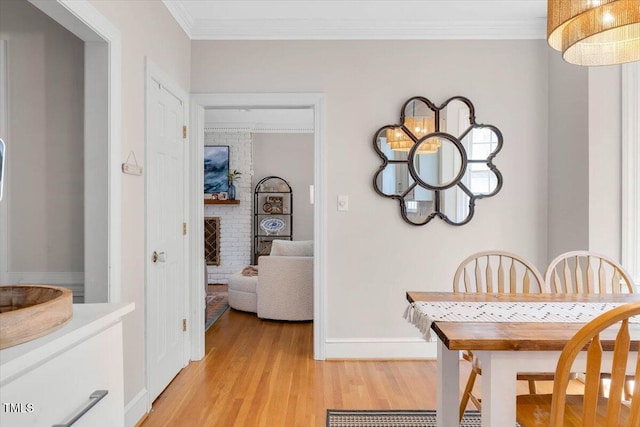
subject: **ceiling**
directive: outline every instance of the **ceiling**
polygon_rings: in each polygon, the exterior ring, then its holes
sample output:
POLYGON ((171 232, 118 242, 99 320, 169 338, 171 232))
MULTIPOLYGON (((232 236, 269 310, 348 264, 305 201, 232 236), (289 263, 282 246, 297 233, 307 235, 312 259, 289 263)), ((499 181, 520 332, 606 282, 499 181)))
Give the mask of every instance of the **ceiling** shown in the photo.
POLYGON ((411 39, 544 39, 546 35, 546 0, 328 0, 162 0, 165 5, 189 37, 194 40, 373 40, 390 39, 394 40, 411 39))

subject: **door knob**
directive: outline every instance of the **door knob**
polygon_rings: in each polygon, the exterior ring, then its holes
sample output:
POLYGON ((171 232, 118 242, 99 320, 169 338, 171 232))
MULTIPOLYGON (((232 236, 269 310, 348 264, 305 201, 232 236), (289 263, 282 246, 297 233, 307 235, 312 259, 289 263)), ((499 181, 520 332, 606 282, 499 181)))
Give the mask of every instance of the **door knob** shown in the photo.
POLYGON ((163 263, 166 262, 166 256, 165 252, 161 252, 159 253, 155 251, 154 251, 152 255, 152 262, 155 263, 159 262, 163 263))

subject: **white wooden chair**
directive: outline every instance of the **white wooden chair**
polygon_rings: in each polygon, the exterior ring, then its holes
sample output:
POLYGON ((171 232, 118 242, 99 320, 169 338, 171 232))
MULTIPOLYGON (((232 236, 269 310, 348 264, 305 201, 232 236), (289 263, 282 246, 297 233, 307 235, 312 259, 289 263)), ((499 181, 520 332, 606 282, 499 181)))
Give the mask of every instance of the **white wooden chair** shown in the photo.
MULTIPOLYGON (((628 273, 618 264, 613 260, 603 255, 588 251, 581 250, 563 253, 550 262, 545 273, 545 284, 551 292, 574 294, 621 293, 634 293, 633 283, 628 273)), ((631 399, 631 383, 627 382, 625 389, 625 395, 626 399, 631 399)), ((603 374, 603 379, 609 378, 608 374, 603 374)), ((604 387, 599 389, 602 393, 604 387)))
MULTIPOLYGON (((545 293, 545 283, 542 276, 535 267, 522 258, 512 253, 501 251, 487 251, 474 254, 462 261, 455 273, 453 287, 455 292, 478 293, 545 293)), ((477 376, 481 374, 481 367, 472 352, 467 350, 462 353, 463 358, 472 364, 472 369, 463 392, 459 408, 461 420, 469 400, 481 411, 481 400, 473 394, 473 389, 477 376)), ((535 380, 542 380, 553 379, 552 374, 518 374, 518 380, 528 380, 530 392, 535 393, 535 380)))
POLYGON ((628 273, 614 261, 606 256, 587 251, 571 251, 558 256, 550 263, 545 273, 545 281, 551 292, 584 294, 601 293, 634 293, 633 284, 628 273))
POLYGON ((636 384, 640 384, 640 359, 628 360, 631 346, 637 347, 639 343, 630 340, 628 320, 631 316, 640 315, 640 301, 618 307, 597 317, 580 329, 566 345, 561 354, 556 368, 553 392, 551 395, 522 395, 517 397, 517 421, 521 427, 546 426, 556 427, 569 426, 601 426, 634 427, 640 426, 640 386, 635 388, 630 405, 622 404, 622 391, 629 377, 625 374, 629 362, 636 372, 632 377, 636 384), (619 329, 616 337, 611 368, 605 371, 611 372, 611 387, 608 399, 603 398, 599 390, 601 386, 603 348, 600 339, 600 333, 610 327, 619 329), (587 367, 585 377, 585 395, 567 395, 567 389, 573 369, 572 365, 578 354, 587 347, 587 367))

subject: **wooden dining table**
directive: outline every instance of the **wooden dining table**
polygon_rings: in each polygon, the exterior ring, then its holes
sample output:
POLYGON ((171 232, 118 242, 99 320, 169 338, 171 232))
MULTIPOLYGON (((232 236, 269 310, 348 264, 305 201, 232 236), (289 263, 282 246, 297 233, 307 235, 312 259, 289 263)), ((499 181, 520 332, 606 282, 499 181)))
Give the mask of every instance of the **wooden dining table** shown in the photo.
MULTIPOLYGON (((437 427, 459 426, 458 409, 460 400, 459 379, 460 350, 471 350, 481 363, 482 371, 482 410, 481 415, 483 427, 514 427, 516 420, 516 377, 518 372, 554 372, 560 353, 565 345, 585 323, 456 321, 434 321, 430 326, 430 331, 437 339, 437 427)), ((640 300, 640 294, 597 294, 587 295, 565 294, 506 294, 484 293, 422 292, 409 292, 405 295, 410 303, 419 302, 492 302, 523 303, 523 308, 528 303, 553 302, 628 303, 640 300)), ((602 345, 605 350, 612 350, 616 332, 602 334, 602 345)), ((640 340, 640 324, 630 324, 631 339, 635 341, 640 340)), ((574 367, 577 372, 585 372, 584 357, 583 353, 577 358, 574 367)), ((631 351, 638 351, 636 341, 631 351)))

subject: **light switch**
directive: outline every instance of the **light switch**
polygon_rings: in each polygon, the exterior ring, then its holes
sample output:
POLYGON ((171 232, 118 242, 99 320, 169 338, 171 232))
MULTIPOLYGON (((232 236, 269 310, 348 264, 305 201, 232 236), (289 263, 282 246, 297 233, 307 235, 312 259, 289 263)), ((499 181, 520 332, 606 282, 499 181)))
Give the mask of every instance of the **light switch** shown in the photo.
POLYGON ((348 196, 346 195, 339 195, 338 198, 338 204, 337 202, 338 211, 348 211, 349 207, 349 203, 348 196))

